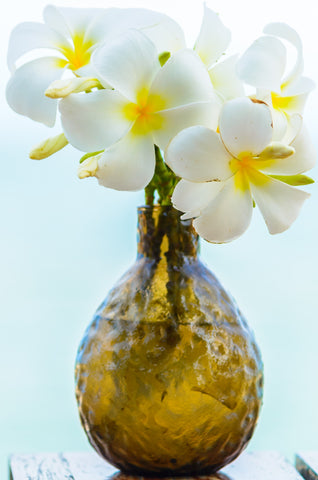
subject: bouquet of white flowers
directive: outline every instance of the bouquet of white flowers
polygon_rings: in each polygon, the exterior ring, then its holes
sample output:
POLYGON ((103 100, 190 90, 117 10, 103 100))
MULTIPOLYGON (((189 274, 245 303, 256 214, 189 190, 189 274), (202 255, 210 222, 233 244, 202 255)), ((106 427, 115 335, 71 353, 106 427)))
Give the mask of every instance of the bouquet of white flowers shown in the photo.
POLYGON ((186 214, 182 218, 194 218, 193 226, 201 236, 213 243, 229 242, 239 236, 248 228, 255 203, 259 207, 270 233, 275 234, 286 230, 295 220, 308 193, 293 187, 313 182, 304 173, 314 166, 316 155, 303 123, 302 115, 307 96, 314 86, 311 80, 303 76, 302 43, 297 33, 285 23, 268 24, 262 36, 255 41, 242 56, 225 56, 232 35, 216 14, 205 6, 201 28, 193 49, 186 47, 183 32, 176 22, 163 14, 144 9, 76 9, 47 6, 44 11, 44 24, 27 22, 17 26, 12 33, 9 45, 8 62, 12 75, 7 87, 7 101, 16 112, 53 127, 58 106, 63 133, 38 144, 29 155, 34 159, 43 159, 70 144, 85 153, 80 159, 78 174, 80 178, 95 176, 101 185, 119 190, 133 191, 145 188, 146 204, 172 205, 186 214), (16 66, 26 53, 38 48, 54 49, 54 56, 43 56, 16 66), (296 50, 296 61, 291 71, 286 72, 286 44, 296 50), (247 97, 244 84, 255 87, 255 91, 247 97))

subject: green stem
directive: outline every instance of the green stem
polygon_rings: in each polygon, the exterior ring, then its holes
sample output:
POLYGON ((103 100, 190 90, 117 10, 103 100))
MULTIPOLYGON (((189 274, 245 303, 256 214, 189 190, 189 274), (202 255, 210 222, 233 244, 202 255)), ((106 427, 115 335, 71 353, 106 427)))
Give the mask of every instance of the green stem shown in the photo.
POLYGON ((159 146, 155 145, 155 151, 156 163, 155 172, 153 177, 151 181, 145 189, 145 199, 146 205, 152 206, 154 203, 155 193, 157 190, 158 196, 158 205, 171 205, 171 197, 175 186, 178 180, 178 178, 164 162, 159 146))

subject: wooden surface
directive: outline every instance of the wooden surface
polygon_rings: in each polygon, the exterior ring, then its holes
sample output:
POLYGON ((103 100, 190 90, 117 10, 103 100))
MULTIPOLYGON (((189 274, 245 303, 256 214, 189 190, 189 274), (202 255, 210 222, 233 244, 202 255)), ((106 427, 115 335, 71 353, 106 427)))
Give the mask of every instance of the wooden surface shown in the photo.
POLYGON ((318 480, 318 452, 302 452, 296 455, 296 468, 306 480, 318 480))
MULTIPOLYGON (((38 455, 13 455, 10 459, 10 470, 11 480, 124 480, 128 480, 132 479, 141 480, 141 477, 129 477, 120 473, 119 471, 104 461, 93 452, 85 453, 37 454, 38 455)), ((299 480, 303 480, 295 468, 276 452, 258 452, 254 453, 244 453, 236 460, 231 464, 223 469, 216 475, 197 477, 194 480, 299 480)), ((180 477, 176 480, 182 480, 180 477)), ((318 477, 311 477, 317 479, 318 477)))

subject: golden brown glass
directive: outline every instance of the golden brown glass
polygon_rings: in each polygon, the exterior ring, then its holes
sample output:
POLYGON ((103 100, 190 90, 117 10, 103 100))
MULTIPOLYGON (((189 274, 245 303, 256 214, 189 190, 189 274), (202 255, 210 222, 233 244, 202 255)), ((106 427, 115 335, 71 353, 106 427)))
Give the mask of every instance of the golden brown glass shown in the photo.
POLYGON ((109 462, 126 472, 148 475, 176 475, 205 474, 214 472, 234 459, 246 445, 253 432, 261 404, 263 378, 260 354, 253 335, 232 298, 228 295, 215 277, 197 257, 198 239, 191 226, 191 221, 180 221, 180 213, 170 207, 155 207, 139 208, 138 239, 138 253, 136 262, 119 281, 99 308, 80 345, 76 366, 76 394, 82 423, 91 444, 109 462))

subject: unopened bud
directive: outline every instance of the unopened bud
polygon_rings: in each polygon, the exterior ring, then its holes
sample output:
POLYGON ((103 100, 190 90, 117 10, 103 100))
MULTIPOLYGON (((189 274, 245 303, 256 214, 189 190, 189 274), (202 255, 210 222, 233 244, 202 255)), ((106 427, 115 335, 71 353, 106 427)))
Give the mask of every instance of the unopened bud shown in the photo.
POLYGON ((98 155, 89 157, 79 165, 78 172, 78 177, 81 179, 93 176, 95 176, 96 173, 98 169, 98 161, 101 156, 101 154, 98 155))
POLYGON ((279 142, 273 142, 261 152, 259 156, 260 159, 265 160, 275 159, 282 158, 286 158, 290 156, 295 152, 294 148, 288 145, 283 144, 279 142))
POLYGON ((43 141, 34 147, 31 151, 29 155, 30 158, 36 160, 41 160, 48 157, 57 152, 66 146, 68 142, 64 134, 63 133, 53 137, 51 137, 43 141))
POLYGON ((73 93, 79 93, 84 91, 88 91, 96 87, 100 88, 102 87, 100 83, 97 79, 88 77, 79 77, 77 78, 67 79, 61 80, 57 80, 52 83, 45 92, 46 96, 54 99, 63 98, 73 93))

